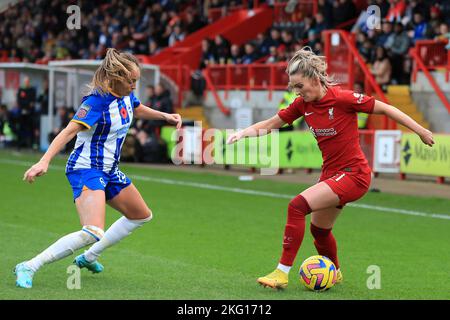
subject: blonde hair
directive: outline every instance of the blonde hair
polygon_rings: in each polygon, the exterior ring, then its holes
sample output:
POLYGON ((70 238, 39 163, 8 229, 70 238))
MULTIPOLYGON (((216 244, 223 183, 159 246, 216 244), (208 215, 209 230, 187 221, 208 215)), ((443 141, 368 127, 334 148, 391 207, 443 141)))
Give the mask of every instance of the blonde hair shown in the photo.
POLYGON ((332 78, 328 76, 327 71, 327 64, 325 56, 319 56, 314 53, 310 47, 306 46, 296 52, 293 57, 289 61, 286 69, 286 73, 290 76, 299 73, 305 77, 311 79, 318 79, 323 86, 327 88, 331 86, 336 84, 332 78))
POLYGON ((103 95, 111 91, 121 95, 124 95, 123 89, 125 84, 131 82, 131 73, 133 68, 140 68, 139 60, 131 54, 119 51, 113 48, 109 48, 106 53, 106 55, 101 64, 96 71, 92 80, 88 87, 89 94, 95 91, 103 95))

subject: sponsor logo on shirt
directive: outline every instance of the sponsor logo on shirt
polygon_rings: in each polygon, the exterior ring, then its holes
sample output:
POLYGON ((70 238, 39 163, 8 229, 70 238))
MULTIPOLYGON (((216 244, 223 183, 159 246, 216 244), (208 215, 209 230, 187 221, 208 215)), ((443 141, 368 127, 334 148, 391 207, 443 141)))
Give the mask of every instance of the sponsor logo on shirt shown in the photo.
POLYGON ((309 128, 312 133, 314 137, 327 136, 333 136, 337 134, 337 130, 336 132, 335 128, 327 128, 319 129, 311 127, 309 128))

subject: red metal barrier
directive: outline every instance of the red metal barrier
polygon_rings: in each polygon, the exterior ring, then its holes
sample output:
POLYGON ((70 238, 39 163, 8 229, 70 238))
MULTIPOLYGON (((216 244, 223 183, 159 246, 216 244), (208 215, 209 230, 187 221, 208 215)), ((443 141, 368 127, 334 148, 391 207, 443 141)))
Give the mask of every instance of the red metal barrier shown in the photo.
POLYGON ((444 93, 441 89, 432 75, 430 74, 429 69, 421 58, 417 51, 417 48, 410 48, 410 54, 412 58, 413 56, 414 62, 413 81, 416 81, 417 71, 419 69, 421 69, 431 85, 443 104, 445 106, 449 113, 450 113, 450 104, 444 93))
POLYGON ((448 65, 448 50, 445 48, 448 42, 449 41, 437 40, 418 40, 415 44, 415 48, 416 52, 423 62, 426 67, 430 70, 438 68, 443 68, 447 69, 448 65))
MULTIPOLYGON (((340 84, 348 89, 353 90, 355 82, 364 82, 364 93, 370 95, 376 94, 378 100, 390 104, 380 87, 361 56, 355 45, 355 36, 346 31, 342 30, 327 30, 322 33, 324 40, 324 50, 328 65, 328 74, 333 75, 340 84)), ((386 116, 382 116, 383 121, 381 127, 369 127, 372 129, 396 129, 396 122, 391 120, 386 116)), ((371 118, 381 117, 377 115, 371 115, 371 118)))
POLYGON ((262 64, 255 64, 239 65, 211 65, 206 68, 206 70, 210 77, 212 85, 217 89, 225 91, 225 96, 227 96, 229 90, 247 90, 247 99, 251 90, 269 90, 269 99, 271 99, 274 90, 285 90, 288 82, 288 75, 285 73, 286 63, 262 64))
POLYGON ((374 160, 375 134, 375 130, 359 130, 360 145, 363 152, 365 156, 368 161, 370 168, 373 169, 374 160))

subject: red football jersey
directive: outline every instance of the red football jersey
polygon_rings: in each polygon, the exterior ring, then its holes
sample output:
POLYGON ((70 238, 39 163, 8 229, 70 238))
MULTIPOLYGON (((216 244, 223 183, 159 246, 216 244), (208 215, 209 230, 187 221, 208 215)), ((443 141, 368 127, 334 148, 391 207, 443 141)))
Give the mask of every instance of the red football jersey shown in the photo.
POLYGON ((357 112, 372 113, 376 99, 348 90, 343 90, 338 86, 333 86, 328 89, 326 94, 321 100, 313 102, 305 102, 302 97, 298 97, 295 101, 286 108, 278 112, 279 117, 285 122, 290 124, 302 115, 310 130, 318 142, 318 145, 322 153, 323 162, 322 171, 332 171, 349 170, 348 168, 367 166, 368 163, 360 147, 357 118, 357 112))

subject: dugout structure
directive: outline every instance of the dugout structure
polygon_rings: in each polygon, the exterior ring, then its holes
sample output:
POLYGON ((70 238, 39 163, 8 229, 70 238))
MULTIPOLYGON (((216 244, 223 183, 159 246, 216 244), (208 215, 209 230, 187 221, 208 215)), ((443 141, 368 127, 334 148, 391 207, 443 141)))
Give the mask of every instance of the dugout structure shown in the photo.
MULTIPOLYGON (((6 103, 10 109, 16 104, 16 99, 17 91, 23 83, 25 77, 30 78, 31 86, 36 89, 37 97, 44 91, 44 83, 47 79, 49 92, 48 101, 48 115, 41 115, 40 128, 40 150, 45 151, 48 147, 49 143, 47 138, 49 133, 55 128, 59 127, 60 123, 59 119, 55 111, 59 108, 72 108, 76 111, 80 104, 82 98, 87 92, 87 84, 90 82, 95 71, 101 65, 101 60, 65 60, 61 61, 51 61, 46 65, 27 63, 0 63, 0 87, 2 91, 3 98, 2 103, 6 103)), ((146 102, 145 91, 146 86, 159 84, 160 78, 160 71, 158 65, 142 64, 141 77, 137 84, 135 92, 136 96, 144 103, 146 102)))

